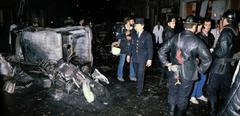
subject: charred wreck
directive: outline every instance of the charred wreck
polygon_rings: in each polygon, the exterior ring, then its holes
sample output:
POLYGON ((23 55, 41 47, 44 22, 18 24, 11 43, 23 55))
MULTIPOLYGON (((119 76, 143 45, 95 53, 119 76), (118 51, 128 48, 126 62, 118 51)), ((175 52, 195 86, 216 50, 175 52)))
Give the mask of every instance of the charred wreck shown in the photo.
POLYGON ((21 30, 17 33, 16 44, 16 56, 0 56, 1 64, 1 73, 4 77, 5 84, 4 89, 5 93, 13 94, 20 93, 26 89, 39 87, 42 91, 46 92, 48 96, 45 100, 53 101, 57 104, 65 104, 62 106, 69 107, 67 106, 88 110, 94 110, 103 108, 106 105, 110 103, 110 93, 104 85, 109 83, 108 79, 97 69, 93 67, 92 44, 92 38, 93 38, 91 29, 87 26, 73 26, 75 27, 55 28, 56 29, 48 28, 38 28, 28 27, 21 30), (26 70, 21 70, 24 66, 26 70), (42 75, 37 77, 36 75, 42 75))

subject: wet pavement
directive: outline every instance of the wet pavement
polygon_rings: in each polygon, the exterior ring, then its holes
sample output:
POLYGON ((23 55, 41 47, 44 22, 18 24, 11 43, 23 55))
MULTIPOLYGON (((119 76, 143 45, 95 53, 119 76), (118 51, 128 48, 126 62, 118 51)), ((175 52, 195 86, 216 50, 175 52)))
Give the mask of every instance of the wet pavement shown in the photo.
MULTIPOLYGON (((23 116, 80 116, 84 115, 91 116, 166 116, 168 107, 167 102, 167 93, 168 91, 166 87, 167 80, 163 80, 163 84, 159 86, 160 75, 160 71, 157 65, 151 67, 146 69, 146 73, 144 89, 143 94, 139 97, 136 96, 136 82, 130 81, 127 74, 128 70, 127 71, 128 64, 126 65, 125 70, 125 81, 121 82, 116 79, 116 75, 117 63, 118 60, 117 57, 112 60, 104 65, 101 64, 96 66, 100 71, 103 74, 109 79, 110 83, 109 85, 103 85, 109 90, 111 98, 111 101, 110 101, 99 108, 94 109, 91 107, 81 108, 61 103, 61 101, 55 101, 47 94, 46 89, 36 86, 40 84, 33 85, 28 88, 21 89, 17 89, 15 94, 1 93, 1 103, 2 107, 1 116, 16 116, 14 115, 23 116)), ((197 105, 190 104, 188 109, 187 116, 207 116, 209 112, 208 104, 201 102, 197 105)), ((41 78, 41 75, 37 74, 30 74, 35 78, 41 78)), ((35 82, 38 83, 38 81, 35 82)), ((71 100, 68 101, 71 102, 71 100)))

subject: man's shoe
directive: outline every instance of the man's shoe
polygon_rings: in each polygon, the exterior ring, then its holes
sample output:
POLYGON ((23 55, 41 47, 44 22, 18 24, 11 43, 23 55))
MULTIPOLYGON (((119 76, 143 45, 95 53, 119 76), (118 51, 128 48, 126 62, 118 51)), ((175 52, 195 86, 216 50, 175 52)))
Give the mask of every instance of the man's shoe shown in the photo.
POLYGON ((118 77, 117 79, 122 82, 126 81, 122 78, 118 77))
POLYGON ((130 78, 131 81, 137 81, 136 77, 131 77, 133 78, 130 78))
POLYGON ((194 97, 191 97, 190 102, 194 104, 199 104, 198 100, 194 97))
POLYGON ((205 96, 202 96, 197 98, 197 99, 201 100, 205 102, 208 102, 208 100, 205 96))

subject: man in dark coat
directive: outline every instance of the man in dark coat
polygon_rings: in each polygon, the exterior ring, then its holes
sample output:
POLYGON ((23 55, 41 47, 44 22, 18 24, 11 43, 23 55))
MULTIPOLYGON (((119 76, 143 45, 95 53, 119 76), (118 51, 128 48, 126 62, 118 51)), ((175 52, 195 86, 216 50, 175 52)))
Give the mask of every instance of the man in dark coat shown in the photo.
POLYGON ((174 115, 180 116, 184 115, 185 111, 186 111, 189 99, 190 93, 192 89, 193 83, 197 78, 198 71, 203 72, 207 70, 211 63, 212 59, 208 49, 204 43, 199 39, 195 36, 194 32, 196 31, 197 22, 194 16, 191 15, 187 17, 185 23, 184 21, 184 26, 185 30, 180 33, 176 35, 172 38, 165 42, 158 52, 160 61, 168 68, 171 73, 169 77, 168 87, 169 91, 168 96, 168 102, 170 106, 170 108, 169 115, 173 116, 174 115), (167 52, 171 52, 170 61, 167 60, 167 52), (196 62, 196 58, 200 59, 201 63, 199 64, 196 62), (178 110, 177 111, 175 115, 176 106, 178 110))
POLYGON ((169 19, 168 17, 167 24, 167 25, 163 31, 162 38, 163 38, 163 42, 167 41, 169 39, 175 35, 175 33, 174 29, 176 25, 176 18, 174 17, 170 17, 169 19))
POLYGON ((132 32, 131 37, 131 42, 129 55, 127 57, 127 61, 130 62, 130 56, 131 56, 135 73, 137 78, 137 94, 138 96, 141 95, 143 88, 144 80, 145 66, 150 67, 152 63, 153 48, 152 37, 150 33, 146 31, 144 31, 144 19, 142 18, 137 18, 135 21, 135 31, 132 32))
MULTIPOLYGON (((163 42, 165 42, 170 39, 175 35, 175 33, 174 29, 176 25, 176 18, 172 16, 168 18, 167 21, 167 25, 164 30, 163 32, 162 39, 163 37, 163 42)), ((159 85, 162 85, 163 80, 165 80, 168 75, 169 77, 168 72, 168 71, 164 66, 163 68, 161 64, 161 73, 159 85)), ((170 54, 168 54, 168 59, 169 61, 170 54)))
POLYGON ((223 29, 221 32, 215 48, 213 52, 213 59, 214 57, 213 63, 211 67, 209 78, 208 91, 208 98, 210 103, 211 109, 211 116, 215 116, 217 112, 217 97, 218 97, 217 93, 220 89, 221 103, 223 103, 226 99, 226 95, 227 95, 230 88, 230 86, 232 78, 232 68, 231 64, 234 51, 233 50, 234 46, 234 42, 237 36, 236 28, 234 27, 237 23, 237 11, 233 10, 227 10, 223 15, 223 29))

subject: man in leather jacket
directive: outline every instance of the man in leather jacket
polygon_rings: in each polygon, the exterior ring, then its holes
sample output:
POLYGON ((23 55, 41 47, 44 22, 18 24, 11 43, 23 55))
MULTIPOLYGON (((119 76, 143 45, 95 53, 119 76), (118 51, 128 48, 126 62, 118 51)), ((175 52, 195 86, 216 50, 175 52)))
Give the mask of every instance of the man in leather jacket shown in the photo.
POLYGON ((169 39, 175 35, 175 33, 174 29, 176 25, 176 18, 174 17, 170 17, 167 21, 167 25, 163 31, 162 38, 163 38, 163 42, 167 41, 169 39))
MULTIPOLYGON (((175 35, 175 29, 174 31, 176 24, 176 18, 172 16, 170 17, 169 17, 167 21, 167 25, 163 31, 163 36, 162 34, 163 42, 165 42, 170 39, 175 35)), ((161 67, 161 75, 159 85, 160 85, 164 84, 162 83, 164 79, 165 81, 167 75, 168 76, 169 76, 168 71, 165 67, 161 67)), ((169 56, 170 54, 167 55, 167 56, 169 60, 169 56)))
POLYGON ((170 108, 169 115, 173 116, 174 115, 180 116, 184 115, 185 111, 186 111, 189 99, 190 94, 192 89, 193 83, 197 78, 198 71, 202 72, 202 73, 206 71, 210 65, 212 60, 211 56, 208 49, 204 43, 199 39, 195 36, 194 32, 196 31, 197 22, 194 16, 191 15, 187 17, 185 23, 184 21, 184 26, 185 30, 180 33, 176 35, 172 38, 165 42, 158 52, 160 61, 166 66, 167 66, 171 73, 169 77, 168 87, 169 91, 168 96, 168 102, 170 106, 170 108), (167 52, 171 52, 170 61, 167 60, 167 52), (200 59, 201 63, 198 65, 196 61, 196 58, 200 59), (177 107, 177 111, 175 115, 175 112, 175 111, 177 107))
POLYGON ((237 21, 237 12, 234 10, 227 10, 223 15, 223 29, 220 34, 220 36, 216 45, 213 52, 213 58, 214 58, 212 66, 211 66, 209 78, 209 82, 207 90, 209 95, 208 96, 211 108, 211 116, 215 116, 217 112, 217 99, 218 94, 217 91, 220 90, 221 102, 219 103, 223 103, 226 99, 226 95, 227 95, 230 88, 230 86, 232 78, 232 68, 231 63, 233 55, 233 49, 234 45, 233 45, 237 35, 234 25, 236 25, 237 21))

